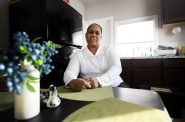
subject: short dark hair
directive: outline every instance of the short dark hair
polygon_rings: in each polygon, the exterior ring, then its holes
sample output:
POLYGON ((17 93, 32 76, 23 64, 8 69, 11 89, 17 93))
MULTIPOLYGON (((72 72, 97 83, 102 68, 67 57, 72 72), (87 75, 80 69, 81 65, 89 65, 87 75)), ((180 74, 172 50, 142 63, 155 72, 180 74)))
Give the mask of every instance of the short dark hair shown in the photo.
POLYGON ((93 23, 89 25, 87 29, 87 33, 88 31, 92 25, 96 25, 99 26, 99 27, 101 31, 101 35, 102 33, 102 28, 99 24, 95 23, 93 23))

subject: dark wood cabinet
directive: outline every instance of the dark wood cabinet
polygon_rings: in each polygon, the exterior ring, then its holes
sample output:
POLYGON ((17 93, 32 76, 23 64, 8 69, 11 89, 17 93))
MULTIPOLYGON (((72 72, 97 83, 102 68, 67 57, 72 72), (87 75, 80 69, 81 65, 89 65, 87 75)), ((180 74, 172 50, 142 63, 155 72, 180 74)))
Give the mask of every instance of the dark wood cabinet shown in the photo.
POLYGON ((129 59, 124 60, 123 58, 122 62, 123 68, 123 80, 127 82, 130 87, 137 88, 144 88, 152 86, 161 86, 161 64, 161 60, 155 59, 133 59, 129 60, 129 59))
POLYGON ((166 90, 162 91, 157 91, 161 97, 169 113, 172 118, 181 118, 182 108, 184 108, 185 88, 185 58, 160 58, 154 59, 156 58, 152 59, 121 59, 122 66, 123 70, 121 76, 126 83, 132 88, 149 89, 152 87, 158 87, 159 89, 164 88, 166 88, 171 90, 171 92, 165 91, 166 90))
POLYGON ((156 59, 143 59, 139 60, 140 59, 133 61, 133 71, 132 69, 133 76, 133 80, 132 78, 133 85, 131 86, 138 88, 146 88, 152 86, 161 86, 161 81, 160 83, 161 79, 160 80, 161 76, 161 71, 160 69, 161 65, 160 60, 156 59))
POLYGON ((131 86, 131 61, 129 60, 121 60, 122 69, 122 73, 120 75, 125 82, 130 86, 131 86))
POLYGON ((184 22, 185 20, 185 0, 162 0, 162 18, 163 24, 169 24, 173 23, 184 22))
POLYGON ((185 59, 167 59, 163 60, 163 78, 164 86, 169 87, 174 87, 178 88, 183 89, 185 88, 185 59))
POLYGON ((121 60, 122 66, 122 71, 121 76, 126 83, 131 87, 134 88, 161 87, 174 88, 172 87, 179 88, 185 88, 185 60, 184 58, 166 59, 160 58, 162 59, 123 59, 121 60))
POLYGON ((133 60, 132 63, 132 87, 137 88, 150 88, 148 87, 153 86, 157 87, 162 85, 161 82, 161 60, 157 59, 136 59, 138 60, 133 60))
POLYGON ((151 87, 152 86, 153 86, 157 87, 162 86, 161 79, 161 70, 157 68, 152 69, 149 67, 147 68, 137 68, 133 69, 132 74, 132 87, 137 88, 145 88, 147 89, 151 87))
MULTIPOLYGON (((37 37, 42 37, 42 39, 38 41, 45 40, 50 40, 54 42, 54 43, 61 44, 62 48, 58 50, 58 54, 52 57, 53 62, 52 63, 52 64, 55 68, 50 74, 46 75, 42 75, 41 80, 41 87, 43 88, 47 88, 51 85, 49 84, 60 85, 64 85, 63 79, 63 75, 69 61, 71 55, 75 49, 76 48, 81 48, 81 46, 79 45, 75 45, 74 42, 77 38, 73 36, 74 33, 82 31, 82 15, 72 7, 62 0, 13 0, 11 1, 16 1, 9 5, 9 17, 10 37, 14 37, 13 36, 14 33, 20 31, 24 31, 29 34, 30 39, 33 39, 37 37)), ((10 45, 13 49, 14 42, 15 44, 14 39, 10 39, 10 45)))

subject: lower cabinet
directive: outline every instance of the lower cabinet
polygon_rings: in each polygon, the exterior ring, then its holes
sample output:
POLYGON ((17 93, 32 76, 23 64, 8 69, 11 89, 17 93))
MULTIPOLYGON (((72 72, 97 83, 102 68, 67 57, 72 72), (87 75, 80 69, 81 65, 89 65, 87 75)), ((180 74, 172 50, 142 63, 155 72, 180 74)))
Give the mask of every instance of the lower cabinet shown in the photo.
POLYGON ((162 59, 121 59, 122 69, 122 71, 121 76, 126 83, 132 88, 140 88, 159 87, 176 88, 180 88, 185 89, 185 58, 178 58, 166 59, 160 58, 162 59))
POLYGON ((183 108, 185 108, 185 58, 172 58, 166 59, 160 58, 162 59, 121 59, 122 67, 122 71, 121 76, 126 83, 132 88, 150 89, 151 87, 166 88, 171 90, 171 92, 161 91, 157 91, 161 97, 163 102, 172 118, 181 118, 183 108))
POLYGON ((164 86, 168 87, 172 87, 175 88, 173 87, 180 89, 185 89, 185 59, 164 59, 163 62, 163 78, 164 86))
POLYGON ((159 87, 157 86, 162 86, 161 77, 161 70, 157 68, 151 70, 151 68, 142 68, 144 69, 138 68, 134 68, 136 69, 132 70, 132 87, 137 88, 141 88, 148 89, 152 86, 159 87))
POLYGON ((130 88, 132 85, 131 80, 132 82, 131 77, 131 66, 130 68, 131 64, 131 61, 129 60, 121 60, 122 70, 121 74, 120 75, 123 80, 123 81, 127 83, 127 86, 128 84, 130 88))
POLYGON ((132 60, 132 66, 131 64, 132 71, 131 69, 132 79, 132 87, 137 88, 144 88, 146 89, 151 87, 149 86, 160 86, 162 85, 161 80, 161 60, 157 59, 135 59, 137 60, 132 60))

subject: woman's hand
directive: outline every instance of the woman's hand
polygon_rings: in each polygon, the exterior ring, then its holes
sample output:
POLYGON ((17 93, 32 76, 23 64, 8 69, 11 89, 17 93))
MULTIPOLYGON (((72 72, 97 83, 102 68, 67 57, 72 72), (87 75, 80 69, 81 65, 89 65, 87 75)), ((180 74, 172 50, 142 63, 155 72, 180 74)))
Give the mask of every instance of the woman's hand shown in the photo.
POLYGON ((89 77, 84 77, 85 80, 88 81, 91 86, 91 88, 95 88, 99 87, 99 83, 97 79, 95 78, 97 77, 87 76, 89 77))
POLYGON ((91 88, 91 86, 90 82, 87 81, 87 80, 80 78, 76 78, 78 79, 74 79, 69 82, 69 84, 70 88, 74 91, 82 91, 82 90, 87 88, 91 88))

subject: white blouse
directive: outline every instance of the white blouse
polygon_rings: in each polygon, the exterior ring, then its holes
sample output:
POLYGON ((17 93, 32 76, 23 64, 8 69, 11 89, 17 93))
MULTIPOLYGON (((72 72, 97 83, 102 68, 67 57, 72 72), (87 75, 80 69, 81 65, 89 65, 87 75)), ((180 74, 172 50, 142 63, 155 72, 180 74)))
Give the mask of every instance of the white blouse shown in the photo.
POLYGON ((66 86, 72 79, 77 79, 78 76, 82 77, 93 76, 98 80, 101 86, 112 86, 114 87, 119 85, 123 81, 120 76, 119 76, 122 70, 119 56, 116 53, 113 48, 109 47, 104 47, 100 46, 97 51, 95 55, 92 54, 87 47, 84 48, 76 52, 72 57, 65 72, 64 73, 64 81, 66 86))

